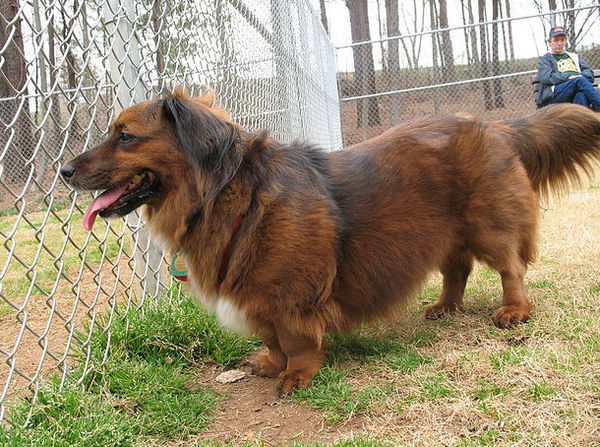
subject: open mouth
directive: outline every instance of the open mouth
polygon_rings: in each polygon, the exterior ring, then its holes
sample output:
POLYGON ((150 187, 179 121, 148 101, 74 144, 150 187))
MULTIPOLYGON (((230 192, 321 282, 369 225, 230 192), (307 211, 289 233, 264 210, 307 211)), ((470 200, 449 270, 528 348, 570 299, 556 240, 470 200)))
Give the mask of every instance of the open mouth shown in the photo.
POLYGON ((129 181, 114 188, 110 188, 95 198, 84 214, 83 221, 84 228, 89 231, 92 230, 97 214, 104 218, 126 215, 145 203, 150 199, 155 196, 158 191, 159 183, 155 174, 150 171, 145 171, 132 177, 129 181))

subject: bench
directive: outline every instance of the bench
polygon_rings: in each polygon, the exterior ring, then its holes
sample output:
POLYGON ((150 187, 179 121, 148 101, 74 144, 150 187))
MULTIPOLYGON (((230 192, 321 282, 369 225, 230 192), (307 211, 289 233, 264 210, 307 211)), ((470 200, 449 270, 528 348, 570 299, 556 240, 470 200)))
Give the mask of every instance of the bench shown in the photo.
MULTIPOLYGON (((533 86, 534 95, 535 93, 536 95, 539 89, 539 82, 537 79, 537 75, 532 75, 531 78, 531 82, 533 86)), ((598 70, 593 70, 594 76, 594 80, 593 85, 597 88, 600 84, 600 69, 596 69, 598 70)))

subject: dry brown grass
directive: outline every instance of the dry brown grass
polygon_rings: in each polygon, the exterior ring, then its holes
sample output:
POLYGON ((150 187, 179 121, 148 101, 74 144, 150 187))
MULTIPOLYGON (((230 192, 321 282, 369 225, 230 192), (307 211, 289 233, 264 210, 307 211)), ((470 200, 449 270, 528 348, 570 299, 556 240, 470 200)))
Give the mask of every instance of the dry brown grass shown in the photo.
MULTIPOLYGON (((465 313, 441 322, 430 323, 416 317, 423 305, 412 310, 409 317, 398 322, 405 337, 418 332, 429 333, 437 340, 421 351, 433 361, 409 375, 384 369, 381 379, 394 386, 384 406, 372 410, 368 417, 372 432, 406 445, 538 445, 577 446, 600 445, 600 181, 596 180, 566 197, 552 200, 541 213, 541 238, 539 259, 530 269, 527 276, 529 294, 535 306, 532 321, 509 331, 495 330, 486 317, 499 301, 499 280, 486 268, 479 265, 468 286, 465 313), (422 399, 422 388, 432 383, 432 377, 442 381, 449 390, 449 394, 432 399, 422 399)), ((423 300, 431 300, 439 288, 439 278, 433 278, 423 300)))

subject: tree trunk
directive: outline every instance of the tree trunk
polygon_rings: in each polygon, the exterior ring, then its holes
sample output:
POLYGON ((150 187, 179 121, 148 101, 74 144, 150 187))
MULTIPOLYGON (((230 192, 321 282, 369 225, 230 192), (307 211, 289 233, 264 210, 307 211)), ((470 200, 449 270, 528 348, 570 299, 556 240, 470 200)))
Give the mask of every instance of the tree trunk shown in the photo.
MULTIPOLYGON (((441 31, 441 52, 443 72, 443 78, 445 82, 451 82, 455 80, 455 68, 453 54, 453 48, 449 31, 441 31)), ((447 6, 446 0, 439 0, 439 26, 441 29, 445 29, 449 27, 448 23, 447 6)))
MULTIPOLYGON (((492 0, 493 18, 494 23, 492 25, 492 76, 499 76, 501 73, 499 58, 499 46, 498 25, 497 21, 499 17, 499 2, 502 0, 492 0)), ((494 106, 498 108, 504 107, 504 103, 501 79, 497 78, 493 80, 494 106)))
POLYGON ((471 48, 469 44, 469 30, 466 26, 468 23, 466 15, 466 9, 465 0, 461 0, 461 10, 462 22, 465 27, 463 30, 464 36, 466 53, 467 57, 467 63, 470 71, 473 65, 473 61, 471 53, 471 48))
MULTIPOLYGON (((378 25, 379 37, 381 38, 385 35, 383 27, 383 23, 381 15, 381 0, 376 0, 377 10, 377 21, 378 25)), ((384 72, 387 71, 387 51, 385 42, 381 39, 379 43, 380 45, 381 59, 382 65, 382 69, 384 72)))
POLYGON ((5 158, 1 161, 7 173, 7 178, 11 181, 26 181, 34 165, 26 165, 33 155, 34 142, 28 100, 21 104, 17 96, 26 93, 27 71, 26 61, 24 55, 23 39, 20 18, 15 19, 19 9, 18 0, 0 0, 0 45, 7 47, 3 54, 4 64, 0 73, 0 147, 4 148, 9 145, 5 158), (14 122, 11 128, 6 127, 8 122, 14 122))
MULTIPOLYGON (((556 11, 557 8, 555 0, 548 0, 549 6, 549 10, 552 11, 556 11)), ((551 14, 550 17, 550 26, 553 27, 557 25, 556 22, 556 16, 555 14, 551 14)))
MULTIPOLYGON (((56 39, 54 18, 51 14, 49 18, 48 31, 48 45, 49 49, 48 56, 50 80, 50 88, 54 89, 50 97, 50 112, 51 118, 49 124, 49 128, 50 142, 46 152, 53 161, 59 156, 62 147, 61 134, 62 120, 60 110, 60 97, 57 91, 54 87, 58 85, 58 79, 60 76, 60 68, 57 66, 55 53, 56 49, 56 39)), ((38 176, 40 180, 44 177, 46 170, 45 163, 40 169, 38 176)))
POLYGON ((319 0, 320 12, 321 21, 324 28, 328 36, 330 35, 330 34, 328 26, 328 21, 325 3, 325 0, 319 0))
MULTIPOLYGON (((479 51, 477 43, 477 34, 476 29, 473 25, 469 30, 471 44, 473 61, 475 65, 479 65, 480 60, 479 57, 479 51)), ((469 23, 474 24, 475 22, 473 12, 472 4, 471 0, 468 0, 467 3, 469 23)))
MULTIPOLYGON (((509 20, 507 23, 508 31, 508 37, 510 60, 513 61, 515 60, 514 47, 514 42, 512 28, 512 21, 509 20)), ((511 19, 510 1, 511 0, 506 0, 505 3, 506 18, 511 19)))
POLYGON ((161 0, 154 0, 152 10, 152 22, 156 55, 156 69, 158 76, 157 94, 162 95, 165 89, 164 81, 167 77, 165 59, 164 42, 164 36, 166 35, 165 24, 163 20, 163 12, 161 0))
MULTIPOLYGON (((388 40, 388 74, 390 86, 390 90, 397 91, 401 89, 400 80, 399 45, 399 39, 388 40)), ((386 0, 386 21, 388 37, 399 36, 399 31, 398 0, 386 0)), ((390 110, 390 121, 391 125, 398 125, 401 121, 401 117, 400 94, 389 96, 390 110)))
MULTIPOLYGON (((490 72, 487 51, 487 46, 486 25, 481 24, 485 21, 485 0, 478 0, 478 9, 480 26, 480 40, 481 56, 482 78, 489 78, 489 74, 490 72)), ((484 103, 486 110, 491 110, 493 107, 492 94, 489 80, 483 80, 483 87, 484 103)))
MULTIPOLYGON (((432 44, 432 52, 433 74, 433 84, 438 84, 439 80, 438 50, 438 45, 437 34, 432 34, 431 38, 432 44)), ((433 30, 438 28, 436 19, 437 15, 435 0, 429 0, 430 10, 430 19, 431 29, 433 30)), ((439 95, 433 95, 434 105, 434 112, 438 113, 440 108, 439 101, 439 95)))
MULTIPOLYGON (((354 70, 355 70, 354 81, 355 91, 357 95, 370 95, 376 93, 376 81, 372 48, 372 44, 368 44, 353 46, 354 70)), ((371 41, 368 17, 368 5, 366 0, 346 0, 346 5, 349 10, 351 33, 353 43, 362 42, 366 42, 371 41)), ((377 98, 373 97, 363 100, 357 100, 358 124, 361 125, 364 123, 363 109, 366 102, 367 122, 369 126, 379 125, 381 123, 377 98)))
MULTIPOLYGON (((576 26, 576 11, 570 11, 565 13, 564 14, 564 25, 566 30, 568 34, 568 51, 574 51, 576 47, 577 43, 576 26)), ((564 8, 567 9, 574 8, 575 6, 574 0, 564 0, 564 8)))
POLYGON ((414 34, 413 36, 408 38, 411 45, 411 53, 408 52, 404 39, 400 40, 407 56, 407 60, 410 68, 415 70, 419 68, 419 62, 423 35, 418 35, 424 31, 425 27, 426 8, 427 2, 425 1, 418 1, 422 10, 418 11, 417 0, 413 0, 412 5, 412 9, 414 20, 412 28, 408 28, 410 34, 414 34), (421 16, 421 20, 420 27, 418 21, 421 16))

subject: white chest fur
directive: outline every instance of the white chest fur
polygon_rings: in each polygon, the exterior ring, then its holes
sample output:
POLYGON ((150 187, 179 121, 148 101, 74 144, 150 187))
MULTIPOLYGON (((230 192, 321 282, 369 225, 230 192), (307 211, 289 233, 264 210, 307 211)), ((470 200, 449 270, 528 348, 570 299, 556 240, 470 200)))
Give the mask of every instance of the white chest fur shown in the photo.
POLYGON ((250 337, 254 332, 250 323, 246 315, 229 297, 220 294, 216 294, 207 295, 200 292, 192 280, 190 284, 191 291, 206 310, 215 314, 219 322, 223 327, 244 337, 250 337))

